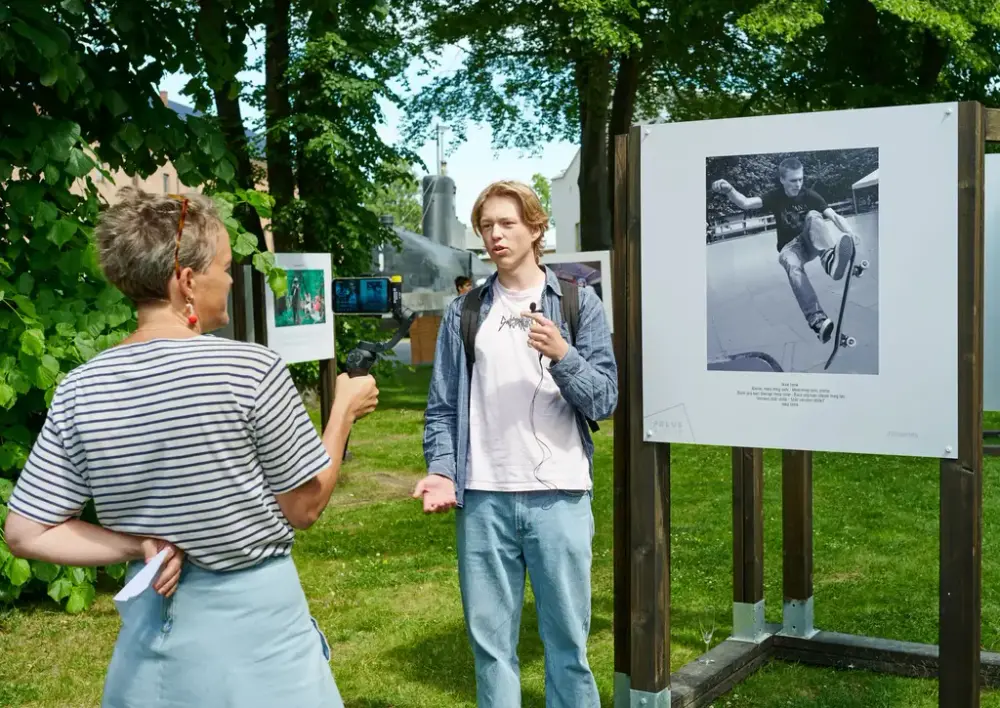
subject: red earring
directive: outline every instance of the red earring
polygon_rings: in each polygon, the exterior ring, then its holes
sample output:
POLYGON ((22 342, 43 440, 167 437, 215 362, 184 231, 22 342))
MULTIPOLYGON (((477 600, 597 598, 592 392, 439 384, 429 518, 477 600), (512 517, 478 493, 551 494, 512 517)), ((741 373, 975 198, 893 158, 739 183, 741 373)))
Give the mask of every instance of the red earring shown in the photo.
POLYGON ((194 325, 198 323, 198 318, 194 311, 193 305, 190 301, 187 304, 187 309, 189 313, 187 318, 190 325, 194 325))

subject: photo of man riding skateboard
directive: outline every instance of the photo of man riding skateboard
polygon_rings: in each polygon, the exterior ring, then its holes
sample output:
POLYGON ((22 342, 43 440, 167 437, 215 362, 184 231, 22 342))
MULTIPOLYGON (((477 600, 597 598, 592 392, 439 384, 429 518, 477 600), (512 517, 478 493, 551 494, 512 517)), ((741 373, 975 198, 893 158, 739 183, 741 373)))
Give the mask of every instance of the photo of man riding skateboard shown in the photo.
POLYGON ((818 257, 825 272, 834 280, 842 280, 861 241, 848 224, 816 190, 804 186, 804 167, 796 157, 787 157, 778 166, 779 186, 759 196, 747 197, 734 188, 726 179, 717 179, 712 184, 713 192, 723 195, 742 211, 766 210, 774 216, 777 235, 778 262, 786 272, 794 295, 809 326, 823 343, 829 342, 836 324, 823 310, 813 286, 803 266, 818 257))

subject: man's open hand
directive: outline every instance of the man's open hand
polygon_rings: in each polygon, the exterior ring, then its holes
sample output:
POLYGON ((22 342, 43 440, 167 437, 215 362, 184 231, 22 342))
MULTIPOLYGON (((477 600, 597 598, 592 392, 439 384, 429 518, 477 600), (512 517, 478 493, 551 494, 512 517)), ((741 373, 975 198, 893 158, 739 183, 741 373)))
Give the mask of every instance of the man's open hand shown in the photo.
POLYGON ((530 312, 526 311, 521 313, 522 317, 527 317, 534 320, 528 335, 528 345, 550 359, 553 363, 562 359, 569 350, 569 345, 562 336, 560 330, 554 323, 539 312, 530 312))
POLYGON ((423 498, 423 509, 425 513, 435 513, 444 512, 456 506, 455 484, 449 478, 436 474, 429 474, 418 482, 412 496, 416 499, 423 498))

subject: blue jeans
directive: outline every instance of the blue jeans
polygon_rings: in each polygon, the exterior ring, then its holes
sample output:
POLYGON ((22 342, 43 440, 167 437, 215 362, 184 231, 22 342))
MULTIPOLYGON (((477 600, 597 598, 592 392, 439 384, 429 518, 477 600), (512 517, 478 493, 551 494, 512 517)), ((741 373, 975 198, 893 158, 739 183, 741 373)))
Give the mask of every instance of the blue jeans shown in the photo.
POLYGON ((459 576, 466 626, 475 661, 478 708, 518 708, 522 702, 517 649, 526 573, 532 584, 545 660, 546 708, 601 708, 598 692, 586 655, 591 616, 591 569, 594 526, 590 493, 554 491, 508 493, 467 490, 463 507, 456 511, 459 576))
MULTIPOLYGON (((210 572, 185 561, 175 595, 165 599, 149 588, 122 609, 122 624, 105 680, 101 708, 193 708, 231 706, 242 708, 269 708, 277 706, 344 708, 330 665, 330 647, 311 614, 293 561, 287 556, 266 560, 251 568, 229 572, 210 572)), ((126 577, 128 581, 145 565, 141 561, 130 563, 126 577)))

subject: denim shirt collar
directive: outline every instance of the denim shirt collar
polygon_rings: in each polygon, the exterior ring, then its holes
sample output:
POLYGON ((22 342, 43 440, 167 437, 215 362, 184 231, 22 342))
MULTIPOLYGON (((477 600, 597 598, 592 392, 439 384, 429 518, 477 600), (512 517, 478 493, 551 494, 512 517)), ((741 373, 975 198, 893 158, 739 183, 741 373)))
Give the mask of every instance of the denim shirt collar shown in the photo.
MULTIPOLYGON (((562 297, 562 289, 558 278, 554 271, 543 264, 540 264, 540 268, 544 271, 546 276, 545 283, 545 289, 559 297, 562 297)), ((492 294, 492 288, 494 283, 498 277, 498 272, 494 271, 487 278, 484 283, 484 287, 479 292, 479 297, 481 301, 486 297, 488 292, 492 294)))

